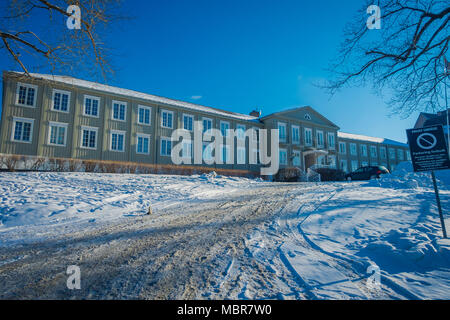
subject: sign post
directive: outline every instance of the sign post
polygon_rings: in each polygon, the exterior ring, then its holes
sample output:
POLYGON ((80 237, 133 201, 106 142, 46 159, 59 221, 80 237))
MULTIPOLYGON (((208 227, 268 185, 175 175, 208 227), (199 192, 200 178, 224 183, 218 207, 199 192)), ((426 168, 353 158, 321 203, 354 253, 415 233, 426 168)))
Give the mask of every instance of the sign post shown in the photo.
POLYGON ((444 238, 447 238, 447 235, 444 218, 440 201, 439 192, 437 185, 435 174, 435 170, 441 170, 450 169, 450 160, 442 125, 436 125, 423 128, 413 129, 407 130, 407 134, 413 166, 415 172, 431 171, 431 175, 433 182, 440 219, 444 238))

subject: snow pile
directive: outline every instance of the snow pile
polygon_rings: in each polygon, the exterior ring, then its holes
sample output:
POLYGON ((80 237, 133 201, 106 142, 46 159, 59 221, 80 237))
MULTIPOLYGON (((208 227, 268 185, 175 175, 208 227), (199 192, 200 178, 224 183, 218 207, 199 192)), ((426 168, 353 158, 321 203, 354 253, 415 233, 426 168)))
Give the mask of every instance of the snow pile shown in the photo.
MULTIPOLYGON (((402 189, 410 189, 433 188, 433 185, 430 172, 423 172, 417 173, 413 171, 413 167, 411 161, 404 161, 406 162, 401 162, 391 174, 383 175, 379 181, 370 181, 369 186, 377 186, 385 188, 402 189)), ((442 170, 440 171, 436 171, 436 176, 439 189, 450 189, 450 170, 442 170)))

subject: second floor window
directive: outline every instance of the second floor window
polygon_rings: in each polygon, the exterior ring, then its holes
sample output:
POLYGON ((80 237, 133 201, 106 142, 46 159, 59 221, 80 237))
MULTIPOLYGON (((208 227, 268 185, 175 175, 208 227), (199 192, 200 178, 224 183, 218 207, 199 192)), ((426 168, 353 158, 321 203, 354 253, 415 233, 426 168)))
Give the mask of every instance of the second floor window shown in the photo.
POLYGON ((376 146, 370 146, 370 153, 372 158, 377 158, 377 150, 376 146))
POLYGON ((141 124, 146 125, 150 125, 151 123, 151 107, 142 106, 138 106, 138 123, 141 124))
POLYGON ((311 146, 312 144, 312 130, 308 128, 305 128, 305 145, 307 146, 311 146))
POLYGON ((292 126, 292 143, 295 144, 299 144, 300 142, 300 135, 299 130, 300 130, 298 126, 292 126))
POLYGON ((70 96, 70 93, 66 91, 58 90, 54 89, 56 90, 53 90, 53 95, 52 110, 66 112, 68 112, 70 96))
POLYGON ((389 157, 391 160, 395 160, 396 158, 396 154, 395 149, 391 148, 389 148, 389 157))
POLYGON ((193 131, 193 127, 194 117, 191 115, 185 115, 187 114, 183 115, 183 129, 190 131, 193 131))
POLYGON ((228 122, 222 121, 220 123, 220 127, 221 133, 223 137, 227 137, 228 135, 228 131, 230 128, 230 124, 228 122))
POLYGON ((382 147, 380 149, 380 156, 382 159, 386 159, 386 148, 382 147))
POLYGON ((323 147, 324 145, 324 138, 323 131, 317 131, 317 146, 319 147, 323 147))
POLYGON ((279 135, 279 139, 281 142, 285 142, 286 140, 286 124, 284 123, 279 122, 278 125, 279 135))
POLYGON ((350 143, 350 153, 352 156, 356 156, 357 154, 357 147, 355 143, 350 143))
POLYGON ((367 157, 368 153, 367 155, 367 145, 362 145, 360 146, 361 150, 361 156, 367 157))
POLYGON ((328 142, 328 148, 331 149, 335 149, 335 134, 333 133, 329 133, 327 134, 328 142))
POLYGON ((98 117, 99 115, 99 104, 100 100, 98 97, 86 96, 84 98, 84 107, 83 114, 87 116, 98 117))
POLYGON ((202 120, 203 128, 203 133, 207 132, 207 131, 212 129, 212 119, 207 118, 203 118, 202 120))
POLYGON ((346 143, 344 142, 339 142, 339 153, 342 154, 346 154, 346 143))
POLYGON ((18 83, 17 87, 16 100, 16 104, 22 106, 35 107, 36 98, 37 92, 37 86, 29 84, 18 83))
POLYGON ((161 113, 161 127, 166 128, 172 129, 173 127, 173 112, 164 110, 162 110, 161 113))
POLYGON ((115 101, 113 103, 113 108, 112 119, 114 120, 125 121, 126 117, 126 103, 115 101))
POLYGON ((236 127, 237 138, 240 140, 244 140, 245 138, 245 133, 246 127, 244 125, 238 124, 236 127))
POLYGON ((404 159, 404 153, 402 149, 398 149, 397 153, 398 157, 399 162, 400 161, 403 161, 404 159))

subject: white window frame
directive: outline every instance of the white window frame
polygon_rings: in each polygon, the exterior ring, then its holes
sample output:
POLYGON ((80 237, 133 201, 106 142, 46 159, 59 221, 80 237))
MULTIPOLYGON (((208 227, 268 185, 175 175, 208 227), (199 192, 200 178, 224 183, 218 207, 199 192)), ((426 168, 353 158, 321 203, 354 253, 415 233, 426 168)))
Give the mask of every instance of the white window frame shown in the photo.
POLYGON ((206 117, 202 117, 202 125, 203 129, 202 132, 205 133, 206 133, 208 129, 209 130, 214 128, 213 125, 213 119, 206 117), (210 123, 210 128, 205 129, 204 124, 205 121, 209 123, 210 123))
POLYGON ((174 112, 169 110, 163 109, 161 109, 160 112, 160 122, 161 128, 169 129, 173 129, 174 127, 174 112), (171 126, 164 126, 163 122, 164 118, 164 113, 171 114, 172 116, 171 126))
POLYGON ((389 160, 396 160, 397 158, 397 153, 395 149, 396 148, 388 148, 389 156, 389 160))
POLYGON ((219 126, 220 131, 223 137, 228 137, 228 133, 229 133, 226 128, 225 133, 222 132, 222 124, 227 124, 228 126, 228 130, 232 129, 231 128, 230 122, 229 121, 225 121, 221 120, 219 126))
POLYGON ((194 128, 194 116, 190 114, 183 113, 182 116, 182 129, 190 132, 193 132, 194 128), (189 118, 192 120, 192 129, 186 129, 184 126, 184 119, 186 118, 184 117, 189 118))
POLYGON ((339 142, 338 145, 339 150, 339 154, 347 154, 347 152, 346 143, 344 142, 339 142), (340 147, 343 146, 343 148, 340 147))
MULTIPOLYGON (((171 152, 172 154, 173 147, 172 143, 173 143, 172 139, 169 137, 160 137, 160 156, 169 157, 171 157, 171 152), (163 140, 167 142, 168 141, 170 141, 171 145, 171 150, 170 154, 163 154, 162 151, 162 142, 163 140)), ((166 146, 166 150, 167 152, 167 148, 166 146)))
POLYGON ((321 148, 325 147, 324 134, 325 133, 321 130, 316 130, 317 147, 323 147, 321 148), (320 145, 319 141, 319 137, 321 134, 322 139, 322 143, 320 145))
POLYGON ((278 121, 277 128, 279 131, 279 141, 282 142, 286 142, 287 138, 287 124, 284 122, 279 122, 278 121), (281 135, 281 132, 280 127, 284 128, 284 136, 281 135))
POLYGON ((334 133, 332 132, 327 132, 327 141, 328 149, 333 150, 335 150, 336 146, 336 137, 334 133), (330 144, 330 137, 333 137, 333 145, 330 144))
POLYGON ((67 133, 68 127, 68 123, 65 123, 50 121, 48 127, 48 133, 47 144, 52 146, 65 147, 66 147, 67 143, 67 139, 68 131, 67 133), (51 128, 53 127, 61 127, 65 128, 64 143, 62 144, 52 143, 51 140, 51 128))
MULTIPOLYGON (((27 143, 31 144, 33 140, 33 133, 34 123, 34 119, 28 118, 17 117, 13 117, 13 122, 12 126, 11 139, 12 142, 27 143), (29 141, 21 140, 16 140, 14 136, 15 136, 16 121, 17 122, 26 122, 31 124, 30 129, 30 139, 29 141)), ((22 137, 23 135, 23 130, 22 132, 22 137)))
MULTIPOLYGON (((57 89, 53 89, 52 91, 52 95, 51 110, 56 112, 69 113, 70 109, 71 92, 63 90, 57 89), (62 95, 67 95, 68 97, 67 105, 67 109, 66 111, 60 110, 55 109, 55 104, 54 106, 55 99, 55 95, 56 93, 60 93, 62 95)), ((62 97, 60 102, 61 104, 62 102, 62 97)))
POLYGON ((138 105, 137 116, 137 122, 139 125, 150 126, 151 126, 152 120, 152 107, 143 105, 138 105), (149 123, 141 122, 140 121, 140 110, 143 109, 144 111, 147 110, 149 111, 149 123))
POLYGON ((126 121, 127 117, 127 102, 117 100, 113 100, 111 106, 111 119, 115 121, 127 122, 126 121), (119 110, 118 114, 120 118, 120 105, 124 105, 125 106, 124 115, 124 119, 116 118, 114 118, 114 104, 119 104, 119 110))
POLYGON ((118 130, 110 130, 110 133, 109 138, 110 136, 109 150, 113 152, 125 152, 126 136, 126 131, 118 130), (116 149, 118 150, 114 150, 112 147, 112 134, 123 135, 123 146, 122 150, 116 149))
POLYGON ((246 126, 242 124, 237 124, 236 127, 236 136, 238 140, 245 140, 245 138, 246 126))
POLYGON ((84 95, 83 100, 83 116, 85 116, 95 118, 99 118, 100 112, 100 101, 101 101, 100 97, 93 96, 89 95, 84 95), (91 114, 87 114, 86 111, 86 99, 95 100, 97 101, 97 115, 92 115, 92 104, 91 107, 91 114))
POLYGON ((138 154, 149 155, 150 153, 151 140, 151 136, 150 134, 138 133, 136 135, 136 154, 138 154), (138 151, 139 143, 139 138, 148 139, 148 144, 147 146, 148 152, 140 152, 138 151))
POLYGON ((38 86, 36 85, 18 82, 17 84, 16 91, 15 105, 18 106, 24 107, 35 108, 36 106, 38 91, 38 86), (29 105, 25 103, 24 103, 24 104, 19 103, 19 97, 20 87, 22 86, 26 88, 27 88, 26 93, 25 101, 26 103, 26 101, 28 97, 28 90, 30 88, 34 89, 35 95, 34 93, 33 101, 33 105, 29 105))
POLYGON ((279 150, 279 157, 280 165, 287 165, 288 163, 287 149, 281 148, 279 150), (282 161, 282 157, 281 154, 284 153, 285 155, 285 161, 282 161))
POLYGON ((181 152, 182 150, 182 154, 181 158, 186 160, 187 159, 192 159, 193 157, 193 141, 191 140, 183 139, 181 143, 182 143, 182 147, 181 152), (187 150, 185 148, 185 146, 188 145, 191 147, 187 150), (186 155, 185 152, 185 151, 188 151, 186 155))
POLYGON ((358 151, 357 148, 357 144, 355 143, 351 143, 349 144, 350 148, 350 155, 353 156, 357 156, 358 151))
POLYGON ((97 150, 98 144, 98 127, 82 126, 81 125, 80 132, 80 148, 84 149, 93 150, 97 150), (95 139, 95 147, 83 146, 83 131, 85 130, 94 131, 96 132, 95 139))
POLYGON ((368 149, 366 144, 361 144, 360 147, 360 153, 362 157, 368 157, 368 149), (365 150, 365 153, 362 151, 365 150))
POLYGON ((244 147, 237 147, 236 154, 237 163, 238 165, 242 165, 246 164, 246 148, 244 147), (240 155, 243 155, 243 158, 240 157, 240 155))
POLYGON ((292 159, 293 166, 301 166, 301 151, 297 150, 293 150, 293 161, 292 159), (294 161, 297 157, 298 159, 298 163, 297 165, 294 161))
POLYGON ((293 125, 291 126, 292 136, 292 143, 297 145, 300 144, 300 127, 297 125, 293 125), (294 131, 298 132, 297 133, 297 140, 294 140, 295 136, 294 131))
POLYGON ((378 158, 377 147, 372 145, 370 147, 369 145, 370 153, 370 157, 374 159, 378 158))
POLYGON ((313 139, 312 128, 304 128, 305 145, 306 146, 312 146, 313 144, 313 139), (309 142, 307 141, 308 135, 309 132, 309 136, 310 140, 309 142))

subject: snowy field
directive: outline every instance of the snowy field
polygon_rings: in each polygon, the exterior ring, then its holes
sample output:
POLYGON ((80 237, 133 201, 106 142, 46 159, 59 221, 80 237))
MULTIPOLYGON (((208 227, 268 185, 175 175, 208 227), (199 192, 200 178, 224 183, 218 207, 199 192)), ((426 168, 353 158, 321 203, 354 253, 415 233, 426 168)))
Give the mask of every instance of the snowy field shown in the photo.
MULTIPOLYGON (((410 163, 404 163, 392 174, 370 182, 303 183, 281 184, 249 179, 214 176, 123 175, 84 173, 0 173, 0 298, 181 299, 450 299, 450 240, 443 240, 430 174, 412 174, 410 163), (71 264, 80 265, 83 275, 82 290, 74 292, 65 288, 65 267, 71 264), (370 275, 366 270, 371 266, 380 269, 380 285, 369 286, 370 275), (150 204, 153 211, 151 216, 146 215, 150 204)), ((442 171, 437 173, 444 215, 450 207, 450 172, 442 171)))

